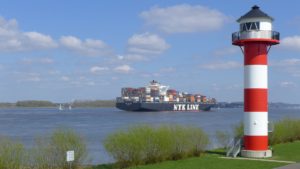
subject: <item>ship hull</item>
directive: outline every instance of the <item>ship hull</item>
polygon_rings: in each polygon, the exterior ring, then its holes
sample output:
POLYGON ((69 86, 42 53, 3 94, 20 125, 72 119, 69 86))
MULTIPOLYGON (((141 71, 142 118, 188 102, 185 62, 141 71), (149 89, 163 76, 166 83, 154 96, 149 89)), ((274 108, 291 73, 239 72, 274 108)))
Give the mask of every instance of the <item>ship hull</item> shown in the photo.
POLYGON ((119 109, 127 111, 208 111, 216 104, 204 103, 188 103, 184 102, 168 103, 149 103, 141 102, 143 103, 137 102, 122 102, 120 103, 116 103, 116 107, 119 109))

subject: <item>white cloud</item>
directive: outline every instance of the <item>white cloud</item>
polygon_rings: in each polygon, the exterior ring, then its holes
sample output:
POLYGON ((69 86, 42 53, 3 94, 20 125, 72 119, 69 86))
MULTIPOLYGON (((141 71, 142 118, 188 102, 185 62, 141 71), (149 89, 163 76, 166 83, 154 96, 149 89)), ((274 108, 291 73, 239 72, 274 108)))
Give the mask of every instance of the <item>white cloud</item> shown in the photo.
POLYGON ((270 65, 275 68, 277 68, 280 72, 284 71, 288 74, 295 77, 300 77, 300 59, 296 58, 290 58, 288 59, 280 60, 271 62, 270 65))
POLYGON ((87 39, 83 41, 76 37, 72 36, 62 36, 60 39, 60 44, 68 49, 80 54, 90 56, 101 56, 108 55, 112 52, 111 51, 108 45, 107 45, 102 41, 101 40, 87 39))
POLYGON ((228 90, 235 90, 240 89, 243 87, 239 84, 233 84, 229 85, 225 88, 228 90))
POLYGON ((122 55, 117 55, 117 57, 119 60, 123 60, 124 58, 124 56, 122 55))
POLYGON ((200 65, 200 68, 212 70, 228 69, 232 69, 237 68, 242 66, 242 64, 234 61, 229 61, 225 62, 211 63, 209 65, 209 63, 202 65, 200 65))
POLYGON ((13 73, 16 77, 18 82, 22 82, 26 81, 31 82, 40 82, 41 80, 40 74, 39 73, 35 73, 21 72, 13 72, 13 73))
POLYGON ((300 64, 300 59, 294 58, 288 58, 290 59, 285 59, 277 61, 272 61, 270 64, 270 66, 278 67, 282 70, 283 69, 288 70, 292 73, 298 70, 299 72, 300 70, 299 68, 300 64))
POLYGON ((214 82, 211 86, 213 91, 217 92, 220 91, 221 88, 215 83, 214 82))
POLYGON ((162 38, 155 34, 153 34, 146 32, 148 33, 138 34, 134 34, 128 41, 128 51, 131 53, 135 53, 144 55, 145 54, 160 54, 170 47, 170 45, 166 43, 166 41, 162 38))
POLYGON ((41 81, 41 79, 38 74, 30 74, 26 77, 24 77, 24 80, 27 81, 37 82, 41 81))
POLYGON ((284 82, 280 82, 280 86, 284 88, 295 87, 296 87, 296 84, 294 82, 286 81, 282 81, 284 82))
POLYGON ((110 78, 113 80, 114 80, 114 81, 119 79, 120 78, 114 76, 110 78))
POLYGON ((128 39, 127 46, 127 52, 124 56, 118 57, 120 60, 139 61, 147 60, 150 58, 148 57, 153 57, 161 54, 171 46, 164 40, 164 39, 157 35, 146 32, 146 33, 139 34, 135 34, 131 37, 128 39))
POLYGON ((159 73, 144 73, 140 75, 141 77, 146 78, 156 78, 161 76, 161 74, 159 73))
POLYGON ((63 81, 70 81, 70 78, 67 76, 62 76, 61 79, 63 81))
POLYGON ((40 77, 36 76, 30 76, 24 79, 26 81, 38 82, 41 81, 40 77))
POLYGON ((281 41, 281 46, 286 48, 296 50, 300 50, 300 36, 299 36, 295 35, 297 36, 292 36, 283 38, 281 41))
POLYGON ((60 73, 60 71, 56 70, 49 70, 48 73, 50 75, 59 75, 60 73))
POLYGON ((97 84, 95 82, 91 81, 90 81, 86 83, 86 85, 91 86, 95 86, 97 84))
POLYGON ((33 50, 46 49, 53 48, 57 47, 57 45, 53 39, 48 35, 43 34, 38 32, 24 32, 20 30, 19 30, 17 21, 15 19, 7 20, 1 17, 0 18, 0 51, 11 52, 24 51, 29 50, 33 50))
POLYGON ((57 47, 57 45, 49 35, 45 35, 37 32, 25 32, 24 34, 28 39, 30 46, 34 47, 47 48, 53 48, 57 47))
POLYGON ((235 54, 240 51, 239 50, 237 47, 225 47, 227 48, 219 49, 216 50, 212 53, 216 56, 226 56, 235 54))
POLYGON ((271 64, 271 66, 277 67, 280 72, 284 71, 288 73, 290 75, 294 77, 300 77, 300 59, 296 58, 290 58, 288 59, 281 60, 274 62, 274 60, 271 64))
POLYGON ((53 64, 54 62, 54 60, 50 58, 41 58, 39 61, 40 63, 45 64, 53 64))
POLYGON ((217 10, 208 8, 204 6, 198 5, 180 4, 182 5, 177 5, 164 8, 154 7, 147 11, 142 12, 140 15, 145 21, 147 25, 153 26, 158 29, 164 32, 169 33, 175 33, 196 32, 213 31, 221 28, 228 19, 229 18, 217 10))
POLYGON ((109 68, 108 67, 104 67, 94 66, 90 68, 90 72, 94 74, 96 74, 109 70, 109 68))
POLYGON ((146 55, 136 54, 127 54, 121 59, 120 60, 135 61, 145 61, 149 59, 146 55))
POLYGON ((23 58, 21 61, 22 64, 30 65, 35 64, 53 64, 54 62, 54 60, 50 58, 44 57, 42 58, 23 58))
POLYGON ((169 73, 174 72, 177 70, 175 68, 171 67, 165 67, 167 68, 163 68, 159 71, 162 73, 169 73))
POLYGON ((114 71, 120 73, 129 73, 134 69, 128 65, 124 64, 126 65, 123 65, 115 67, 114 71))
POLYGON ((287 59, 281 60, 277 62, 270 64, 273 66, 285 66, 283 67, 288 66, 299 66, 300 64, 300 59, 294 58, 289 58, 291 59, 287 59))

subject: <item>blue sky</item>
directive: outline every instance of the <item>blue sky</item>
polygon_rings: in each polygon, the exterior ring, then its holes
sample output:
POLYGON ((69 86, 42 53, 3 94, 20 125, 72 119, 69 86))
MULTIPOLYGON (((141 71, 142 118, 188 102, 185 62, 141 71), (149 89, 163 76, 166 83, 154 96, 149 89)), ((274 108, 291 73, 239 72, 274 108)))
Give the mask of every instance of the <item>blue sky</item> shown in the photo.
POLYGON ((265 12, 275 18, 273 25, 274 30, 281 32, 281 44, 273 47, 269 55, 269 100, 275 102, 300 103, 299 95, 300 91, 300 17, 298 1, 233 1, 181 1, 177 0, 167 1, 156 0, 146 1, 135 0, 129 1, 119 1, 115 0, 105 1, 40 1, 36 0, 22 1, 9 0, 11 1, 0 1, 0 102, 13 102, 18 100, 37 99, 59 102, 67 102, 76 99, 113 99, 120 94, 120 89, 127 86, 138 87, 146 85, 149 81, 154 79, 181 91, 204 94, 216 98, 220 101, 241 101, 243 97, 243 57, 239 48, 231 45, 231 33, 237 31, 239 27, 235 20, 250 10, 253 5, 258 5, 265 12))

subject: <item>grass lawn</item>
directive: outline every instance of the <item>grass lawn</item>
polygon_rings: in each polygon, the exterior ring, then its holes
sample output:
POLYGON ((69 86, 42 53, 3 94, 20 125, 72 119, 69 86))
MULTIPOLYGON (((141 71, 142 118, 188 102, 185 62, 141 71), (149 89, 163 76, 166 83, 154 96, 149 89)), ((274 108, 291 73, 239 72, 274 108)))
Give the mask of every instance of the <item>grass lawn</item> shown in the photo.
MULTIPOLYGON (((224 152, 220 151, 215 151, 213 152, 209 152, 204 155, 200 157, 196 157, 175 161, 168 161, 160 163, 141 166, 132 167, 129 169, 270 169, 281 166, 288 165, 285 163, 270 162, 260 161, 254 161, 230 159, 226 159, 218 158, 224 156, 224 152)), ((280 144, 273 146, 273 157, 270 159, 276 160, 295 161, 300 162, 300 141, 295 142, 291 143, 280 144)), ((95 166, 90 169, 111 169, 115 168, 111 165, 98 165, 100 166, 95 166)))
POLYGON ((290 143, 280 144, 273 146, 273 155, 272 159, 276 160, 280 160, 293 161, 300 162, 300 141, 295 141, 297 142, 290 143))
POLYGON ((143 166, 133 167, 130 169, 271 169, 275 167, 281 166, 284 164, 280 163, 267 162, 257 161, 237 160, 225 159, 221 159, 217 157, 206 155, 207 156, 196 158, 191 158, 183 160, 175 161, 169 161, 157 164, 143 166))
MULTIPOLYGON (((172 161, 168 161, 160 163, 141 166, 133 167, 129 168, 132 169, 273 169, 271 168, 282 166, 287 164, 270 162, 254 161, 240 160, 228 159, 224 159, 218 158, 221 156, 207 154, 201 157, 197 157, 185 159, 184 160, 172 161)), ((91 169, 113 169, 114 167, 110 165, 102 165, 95 167, 91 169)))

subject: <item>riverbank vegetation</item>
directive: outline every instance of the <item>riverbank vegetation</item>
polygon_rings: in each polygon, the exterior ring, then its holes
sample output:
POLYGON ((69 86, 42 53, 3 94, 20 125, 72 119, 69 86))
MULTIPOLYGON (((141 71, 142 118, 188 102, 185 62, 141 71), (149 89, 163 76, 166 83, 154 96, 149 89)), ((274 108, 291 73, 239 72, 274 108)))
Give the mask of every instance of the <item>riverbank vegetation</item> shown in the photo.
POLYGON ((0 108, 12 108, 16 106, 16 104, 15 103, 3 102, 1 103, 0 104, 0 108))
MULTIPOLYGON (((232 158, 228 159, 222 158, 226 154, 224 149, 220 149, 212 151, 206 151, 205 154, 200 157, 194 157, 178 160, 177 161, 171 160, 155 164, 142 165, 130 167, 127 169, 242 169, 246 168, 249 169, 271 169, 282 166, 288 165, 288 163, 269 161, 244 160, 232 158)), ((300 162, 300 141, 294 141, 296 142, 278 144, 273 146, 273 157, 269 160, 280 160, 296 162, 300 162)), ((86 169, 114 169, 116 168, 115 164, 105 164, 97 166, 89 167, 86 169)))
MULTIPOLYGON (((150 126, 148 125, 138 125, 125 130, 121 130, 111 134, 104 140, 103 144, 108 153, 115 159, 116 163, 89 167, 83 165, 87 158, 87 150, 85 142, 82 136, 81 136, 71 129, 59 128, 45 135, 36 138, 34 146, 29 149, 25 148, 22 143, 5 137, 0 137, 0 169, 68 169, 69 165, 66 161, 66 151, 70 150, 74 150, 75 154, 75 160, 72 164, 72 169, 113 169, 118 168, 141 169, 166 169, 171 168, 178 169, 182 168, 197 169, 225 169, 229 168, 233 169, 238 168, 258 168, 267 169, 285 165, 286 163, 267 161, 256 161, 229 159, 224 159, 225 153, 224 149, 208 151, 206 149, 209 143, 208 135, 204 131, 199 128, 187 126, 173 125, 150 126)), ((299 135, 300 131, 300 119, 284 119, 274 123, 274 130, 269 137, 273 152, 272 160, 280 160, 300 162, 300 139, 299 135)), ((232 134, 236 136, 241 136, 243 132, 243 124, 239 123, 232 129, 232 134)), ((228 133, 217 132, 216 136, 223 141, 223 146, 228 139, 228 133)))
MULTIPOLYGON (((104 144, 106 149, 116 161, 117 168, 121 168, 155 163, 165 161, 183 159, 187 157, 198 156, 203 153, 208 143, 207 135, 201 129, 178 126, 168 126, 156 127, 156 128, 148 126, 137 126, 125 131, 120 131, 110 135, 106 140, 104 144), (193 148, 198 146, 195 144, 200 144, 201 149, 195 151, 193 148), (199 153, 193 153, 195 152, 201 152, 199 153)), ((280 155, 276 150, 280 152, 282 157, 287 157, 289 153, 276 146, 281 143, 290 143, 295 141, 299 141, 291 146, 297 146, 300 151, 300 128, 300 119, 284 119, 274 123, 274 128, 273 132, 269 133, 269 140, 270 144, 273 148, 276 160, 280 155)), ((242 121, 233 127, 232 132, 233 133, 217 131, 216 136, 219 143, 225 149, 230 141, 230 136, 242 138, 244 127, 242 121)), ((289 160, 288 159, 280 157, 279 159, 289 160)), ((300 161, 300 157, 295 159, 300 161)), ((277 166, 272 164, 270 167, 277 166)), ((259 166, 255 167, 259 169, 259 166)))
POLYGON ((31 156, 29 158, 31 162, 29 164, 30 168, 45 169, 69 169, 71 164, 71 169, 78 169, 83 163, 87 156, 87 152, 86 145, 84 139, 73 130, 69 129, 58 128, 51 133, 49 137, 46 136, 38 137, 35 142, 35 146, 30 152, 31 156), (74 156, 76 157, 70 165, 66 160, 66 152, 70 150, 74 150, 74 156))
MULTIPOLYGON (((283 119, 278 121, 273 124, 273 131, 269 133, 269 143, 270 145, 274 145, 282 143, 286 143, 300 140, 300 119, 297 119, 285 118, 283 119)), ((244 126, 242 122, 240 122, 240 123, 234 126, 233 129, 233 136, 241 138, 243 135, 244 126)))
POLYGON ((115 100, 76 100, 72 102, 68 103, 54 103, 50 101, 40 100, 26 100, 22 101, 18 101, 15 103, 0 103, 0 108, 24 108, 22 107, 29 108, 39 108, 50 107, 54 108, 59 106, 60 104, 64 106, 69 106, 80 108, 87 108, 92 107, 90 108, 105 107, 115 107, 115 100))
POLYGON ((115 107, 116 102, 114 101, 116 100, 74 100, 76 101, 72 102, 72 106, 75 107, 115 107))
POLYGON ((104 142, 104 145, 108 153, 116 160, 116 164, 118 168, 122 168, 126 167, 146 164, 155 163, 167 160, 175 160, 182 159, 188 157, 194 156, 198 156, 202 154, 206 148, 209 142, 207 134, 199 128, 191 127, 187 127, 176 125, 167 125, 156 127, 143 125, 141 126, 136 126, 123 131, 116 132, 108 136, 104 142))
POLYGON ((70 150, 74 150, 76 159, 71 164, 72 169, 77 169, 82 168, 84 160, 86 159, 87 155, 86 145, 84 139, 74 131, 70 129, 58 128, 48 135, 41 136, 37 138, 33 147, 29 149, 25 149, 23 145, 19 142, 14 141, 8 138, 0 137, 0 169, 69 169, 70 165, 66 161, 66 151, 70 150))
POLYGON ((54 107, 55 105, 55 104, 49 101, 37 100, 28 100, 26 101, 20 101, 16 102, 16 107, 54 107))
POLYGON ((6 137, 1 137, 0 140, 0 168, 3 169, 20 169, 24 166, 23 162, 24 156, 25 158, 25 153, 23 145, 20 142, 14 141, 6 137))
MULTIPOLYGON (((272 161, 266 161, 244 160, 231 158, 231 159, 220 158, 225 156, 225 150, 218 150, 216 151, 210 151, 206 152, 204 156, 185 159, 177 161, 168 161, 156 164, 146 165, 142 166, 132 167, 129 169, 180 169, 184 168, 191 169, 239 169, 243 168, 252 169, 271 169, 282 166, 287 165, 287 163, 276 162, 272 161)), ((282 160, 296 162, 300 162, 300 141, 294 141, 296 142, 278 144, 273 146, 273 150, 274 154, 271 160, 282 160)), ((104 169, 101 165, 92 169, 104 169)), ((114 168, 113 166, 107 167, 106 165, 106 169, 114 168)), ((269 159, 264 159, 267 160, 269 159)))
POLYGON ((275 123, 274 126, 274 130, 271 134, 270 132, 269 141, 272 146, 273 145, 281 143, 294 142, 292 141, 300 140, 300 119, 296 119, 286 118, 275 123))

